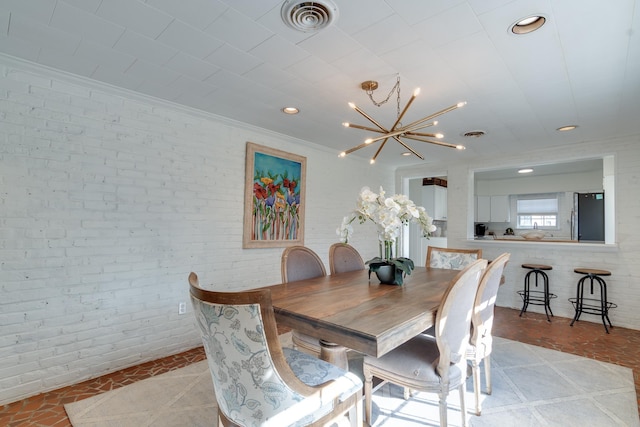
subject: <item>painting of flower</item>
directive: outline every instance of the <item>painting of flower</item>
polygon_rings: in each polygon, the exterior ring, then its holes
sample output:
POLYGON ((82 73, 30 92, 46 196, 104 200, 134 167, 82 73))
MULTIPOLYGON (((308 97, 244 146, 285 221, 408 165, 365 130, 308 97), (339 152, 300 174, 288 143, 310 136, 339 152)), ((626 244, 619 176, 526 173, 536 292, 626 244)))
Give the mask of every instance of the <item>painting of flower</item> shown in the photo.
POLYGON ((304 183, 306 168, 306 157, 247 142, 247 150, 245 187, 245 209, 243 247, 247 248, 268 247, 282 247, 303 244, 304 218, 304 183))

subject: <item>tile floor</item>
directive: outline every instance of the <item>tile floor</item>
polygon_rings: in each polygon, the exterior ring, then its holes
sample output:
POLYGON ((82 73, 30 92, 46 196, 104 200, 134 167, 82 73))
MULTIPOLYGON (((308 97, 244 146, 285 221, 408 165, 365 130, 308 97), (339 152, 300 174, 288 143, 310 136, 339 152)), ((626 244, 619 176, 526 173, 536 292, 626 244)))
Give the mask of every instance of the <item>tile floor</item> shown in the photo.
MULTIPOLYGON (((583 357, 497 337, 494 337, 491 371, 493 392, 490 396, 481 394, 482 416, 476 416, 469 412, 473 409, 473 385, 471 380, 466 383, 467 425, 471 427, 520 426, 593 426, 640 427, 632 371, 628 368, 583 357)), ((410 400, 403 400, 403 388, 393 384, 385 384, 373 397, 373 415, 374 427, 398 426, 407 427, 439 426, 438 396, 433 393, 415 392, 410 400)), ((451 391, 447 398, 448 426, 461 427, 459 394, 451 391)))
MULTIPOLYGON (((640 331, 615 327, 607 335, 602 324, 580 321, 570 327, 570 319, 555 317, 550 324, 544 315, 529 312, 518 318, 519 310, 508 309, 497 307, 496 312, 496 320, 494 324, 494 335, 505 338, 595 359, 628 367, 633 369, 638 403, 640 408, 640 331)), ((197 348, 186 352, 126 369, 88 381, 31 397, 20 401, 5 405, 0 408, 0 425, 9 427, 28 426, 70 426, 63 404, 78 400, 113 389, 205 359, 203 348, 197 348)))

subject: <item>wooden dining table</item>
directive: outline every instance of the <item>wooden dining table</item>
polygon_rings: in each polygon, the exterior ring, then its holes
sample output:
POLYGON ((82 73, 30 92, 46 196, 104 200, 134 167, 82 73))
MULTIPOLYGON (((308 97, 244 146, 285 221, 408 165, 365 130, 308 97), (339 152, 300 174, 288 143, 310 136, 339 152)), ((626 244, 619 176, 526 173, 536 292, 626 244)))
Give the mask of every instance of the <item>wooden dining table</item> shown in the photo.
POLYGON ((369 279, 369 270, 360 270, 270 286, 273 307, 277 323, 321 339, 321 358, 344 368, 348 367, 346 350, 350 349, 376 357, 380 357, 435 324, 435 314, 452 279, 460 272, 456 270, 418 267, 406 277, 402 286, 380 284, 374 273, 369 279))

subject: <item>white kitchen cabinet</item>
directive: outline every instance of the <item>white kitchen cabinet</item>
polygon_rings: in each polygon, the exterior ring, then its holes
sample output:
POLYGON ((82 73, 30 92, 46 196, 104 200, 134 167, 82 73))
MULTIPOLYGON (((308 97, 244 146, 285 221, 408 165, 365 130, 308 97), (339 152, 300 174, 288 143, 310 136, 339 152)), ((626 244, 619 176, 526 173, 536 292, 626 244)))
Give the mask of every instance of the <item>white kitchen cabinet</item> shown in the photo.
POLYGON ((506 196, 476 196, 476 216, 475 222, 510 222, 510 215, 509 196, 505 195, 506 196))
POLYGON ((447 220, 447 189, 444 187, 436 185, 427 185, 422 187, 422 205, 426 210, 428 215, 432 217, 435 220, 447 220))
POLYGON ((476 196, 476 222, 491 222, 491 196, 476 196))
POLYGON ((491 222, 510 222, 510 215, 509 196, 491 196, 491 222))

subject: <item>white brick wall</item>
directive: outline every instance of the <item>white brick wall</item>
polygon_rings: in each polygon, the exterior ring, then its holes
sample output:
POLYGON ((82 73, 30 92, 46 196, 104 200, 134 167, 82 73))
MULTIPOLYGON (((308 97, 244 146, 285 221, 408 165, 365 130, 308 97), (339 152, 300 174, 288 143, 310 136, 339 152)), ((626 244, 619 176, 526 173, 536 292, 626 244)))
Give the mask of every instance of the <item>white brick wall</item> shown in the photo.
MULTIPOLYGON (((335 153, 313 144, 249 127, 238 127, 218 118, 120 93, 91 83, 12 63, 0 67, 0 405, 200 345, 189 304, 187 316, 178 316, 178 302, 188 301, 187 274, 196 270, 203 283, 227 291, 279 283, 281 248, 242 250, 242 239, 245 142, 249 141, 307 156, 307 172, 305 244, 315 250, 328 263, 328 246, 338 240, 335 231, 363 186, 393 188, 393 173, 356 159, 338 160, 335 153)), ((357 232, 353 243, 368 258, 376 253, 375 235, 357 232)))

